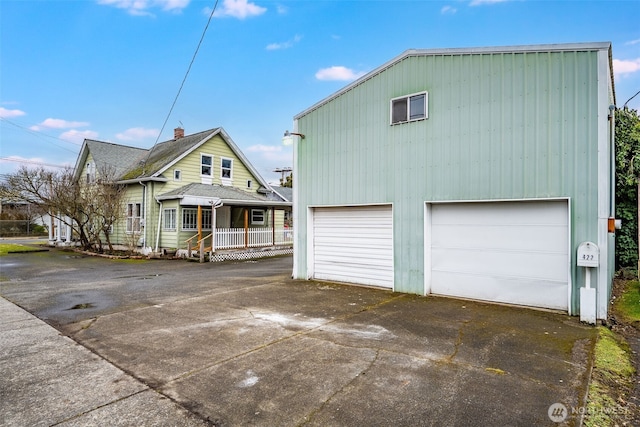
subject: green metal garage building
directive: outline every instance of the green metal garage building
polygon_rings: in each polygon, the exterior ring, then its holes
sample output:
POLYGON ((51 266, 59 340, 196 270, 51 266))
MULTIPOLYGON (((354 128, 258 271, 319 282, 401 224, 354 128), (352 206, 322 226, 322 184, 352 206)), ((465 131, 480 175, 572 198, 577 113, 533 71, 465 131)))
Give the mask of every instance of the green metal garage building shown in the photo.
POLYGON ((614 265, 612 166, 614 89, 610 43, 568 44, 460 49, 412 50, 407 51, 294 117, 296 137, 294 152, 294 208, 295 238, 294 277, 377 286, 414 294, 434 294, 561 310, 575 315, 580 313, 580 288, 585 286, 586 267, 578 266, 578 246, 589 241, 598 247, 589 275, 597 293, 596 318, 606 318, 614 265))

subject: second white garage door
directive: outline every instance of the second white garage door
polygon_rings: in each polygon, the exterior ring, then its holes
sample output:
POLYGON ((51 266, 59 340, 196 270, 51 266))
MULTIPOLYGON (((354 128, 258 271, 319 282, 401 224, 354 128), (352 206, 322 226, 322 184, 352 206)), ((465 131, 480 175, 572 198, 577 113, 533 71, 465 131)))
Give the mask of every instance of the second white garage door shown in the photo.
POLYGON ((392 288, 394 279, 392 209, 390 205, 372 206, 318 208, 313 209, 312 265, 313 279, 328 280, 392 288))
POLYGON ((425 254, 427 258, 425 264, 431 274, 427 278, 427 286, 432 293, 491 301, 547 308, 567 310, 568 304, 569 269, 568 242, 569 236, 568 201, 551 201, 430 204, 430 224, 427 223, 425 254))

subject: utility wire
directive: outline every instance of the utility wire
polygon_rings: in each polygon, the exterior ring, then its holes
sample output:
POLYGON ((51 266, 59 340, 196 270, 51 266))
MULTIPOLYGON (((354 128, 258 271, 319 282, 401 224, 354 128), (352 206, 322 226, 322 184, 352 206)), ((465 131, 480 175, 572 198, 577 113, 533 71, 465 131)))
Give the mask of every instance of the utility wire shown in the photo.
POLYGON ((154 148, 157 144, 177 102, 188 76, 196 58, 209 26, 215 12, 218 4, 218 0, 216 0, 210 14, 206 25, 201 36, 181 84, 168 113, 160 130, 156 139, 147 156, 144 161, 144 166, 145 166, 154 148))
POLYGON ((56 142, 45 139, 45 137, 54 140, 62 141, 63 142, 77 146, 81 145, 74 142, 64 140, 60 138, 41 132, 34 130, 18 124, 5 118, 0 117, 0 121, 5 122, 22 130, 28 133, 30 133, 62 149, 69 151, 73 153, 77 153, 77 150, 72 150, 56 143, 56 142))
POLYGON ((19 159, 7 157, 0 157, 0 161, 14 162, 23 163, 34 164, 38 165, 45 166, 60 168, 67 168, 71 166, 66 166, 47 163, 41 162, 25 159, 19 159))

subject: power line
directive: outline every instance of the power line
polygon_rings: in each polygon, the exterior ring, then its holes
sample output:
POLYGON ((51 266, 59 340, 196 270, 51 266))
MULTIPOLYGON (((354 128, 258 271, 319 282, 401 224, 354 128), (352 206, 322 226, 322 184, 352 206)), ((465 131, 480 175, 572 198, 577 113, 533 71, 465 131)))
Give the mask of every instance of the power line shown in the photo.
POLYGON ((21 163, 34 164, 38 165, 45 166, 60 168, 67 168, 70 166, 66 166, 53 164, 41 162, 25 159, 20 159, 5 157, 0 157, 0 161, 16 162, 21 163))
POLYGON ((157 144, 168 121, 180 95, 193 64, 196 58, 209 26, 214 14, 218 4, 218 0, 216 0, 213 8, 212 9, 206 25, 201 36, 186 72, 181 84, 172 104, 159 133, 144 162, 145 166, 153 149, 157 144))
POLYGON ((37 131, 18 124, 0 116, 0 120, 18 128, 24 131, 42 139, 48 142, 57 146, 58 147, 76 154, 76 151, 67 148, 55 143, 56 142, 46 140, 44 137, 60 141, 77 146, 80 145, 79 144, 46 134, 42 132, 37 131))

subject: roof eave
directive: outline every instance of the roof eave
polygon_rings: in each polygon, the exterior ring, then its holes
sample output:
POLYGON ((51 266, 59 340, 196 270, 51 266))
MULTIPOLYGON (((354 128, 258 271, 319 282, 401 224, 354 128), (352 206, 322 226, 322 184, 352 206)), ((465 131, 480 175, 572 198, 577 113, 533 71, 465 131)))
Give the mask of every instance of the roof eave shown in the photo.
POLYGON ((149 181, 158 182, 168 182, 168 178, 152 176, 150 177, 143 177, 130 179, 120 180, 115 182, 118 184, 132 184, 144 182, 151 182, 149 181))

